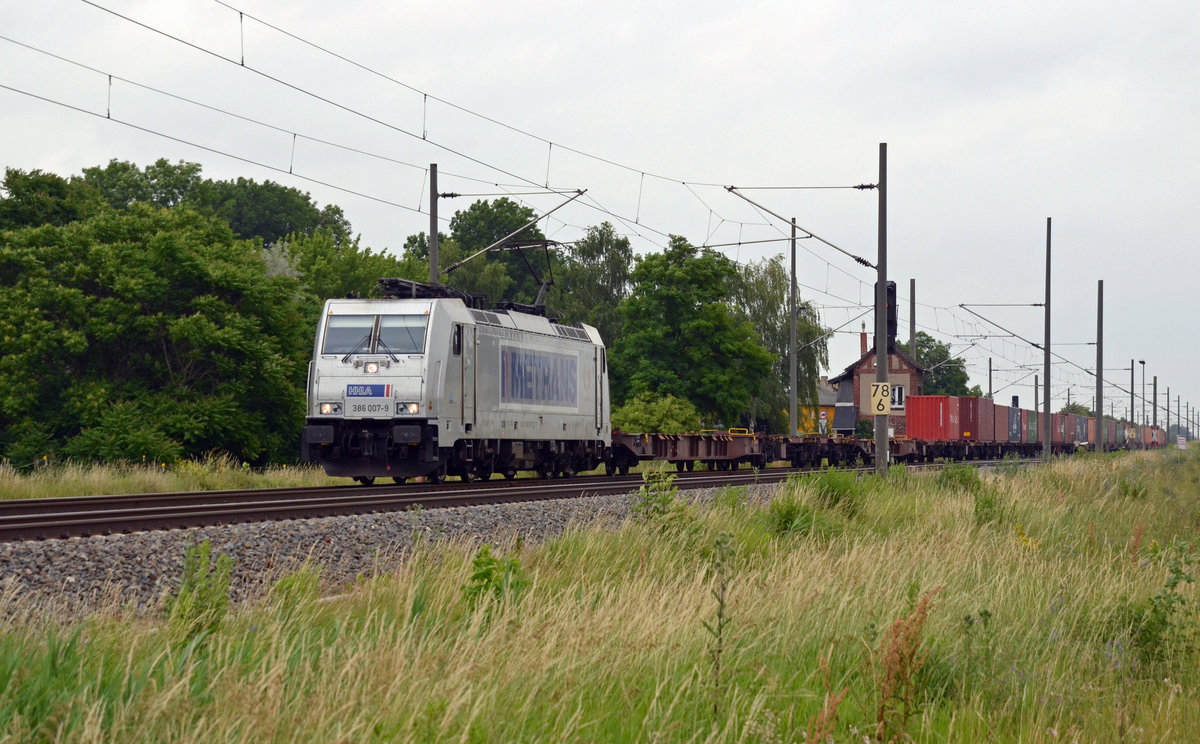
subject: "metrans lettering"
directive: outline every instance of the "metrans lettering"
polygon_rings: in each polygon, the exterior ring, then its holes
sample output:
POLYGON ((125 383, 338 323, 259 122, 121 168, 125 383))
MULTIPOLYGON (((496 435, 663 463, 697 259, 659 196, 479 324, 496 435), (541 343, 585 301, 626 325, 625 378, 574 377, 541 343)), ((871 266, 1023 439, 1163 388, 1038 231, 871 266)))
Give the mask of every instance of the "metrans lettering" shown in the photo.
POLYGON ((390 397, 391 393, 390 389, 391 385, 379 384, 348 384, 346 388, 346 397, 390 397))
POLYGON ((577 356, 507 346, 501 346, 501 403, 544 405, 577 408, 578 366, 577 356))

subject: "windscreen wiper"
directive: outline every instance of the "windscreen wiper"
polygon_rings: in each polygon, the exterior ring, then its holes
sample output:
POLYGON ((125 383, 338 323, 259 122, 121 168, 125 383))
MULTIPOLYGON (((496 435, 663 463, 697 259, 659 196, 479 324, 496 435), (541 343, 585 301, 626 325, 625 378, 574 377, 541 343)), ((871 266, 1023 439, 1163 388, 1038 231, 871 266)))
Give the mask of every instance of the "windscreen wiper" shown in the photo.
POLYGON ((342 357, 341 362, 344 363, 348 362, 351 356, 359 351, 359 350, 365 343, 369 343, 372 334, 369 332, 358 342, 342 357))
POLYGON ((399 362, 398 358, 388 345, 383 341, 382 334, 378 340, 378 346, 385 350, 393 362, 399 362))

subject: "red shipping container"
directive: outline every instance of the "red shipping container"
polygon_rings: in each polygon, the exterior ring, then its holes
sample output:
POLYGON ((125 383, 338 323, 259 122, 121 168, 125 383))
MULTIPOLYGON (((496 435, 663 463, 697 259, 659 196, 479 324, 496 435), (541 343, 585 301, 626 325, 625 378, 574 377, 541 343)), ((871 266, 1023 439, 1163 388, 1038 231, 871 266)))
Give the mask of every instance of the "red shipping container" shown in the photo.
POLYGON ((993 428, 992 441, 1001 442, 1009 442, 1009 434, 1010 406, 994 405, 994 423, 993 428))
POLYGON ((961 397, 960 402, 961 439, 971 441, 992 441, 994 437, 994 402, 990 399, 978 397, 961 397))
POLYGON ((1097 420, 1094 418, 1087 418, 1087 442, 1095 447, 1097 440, 1097 420))
POLYGON ((935 396, 908 396, 905 400, 907 436, 911 439, 927 441, 949 441, 958 439, 960 429, 959 398, 952 396, 933 395, 935 396))

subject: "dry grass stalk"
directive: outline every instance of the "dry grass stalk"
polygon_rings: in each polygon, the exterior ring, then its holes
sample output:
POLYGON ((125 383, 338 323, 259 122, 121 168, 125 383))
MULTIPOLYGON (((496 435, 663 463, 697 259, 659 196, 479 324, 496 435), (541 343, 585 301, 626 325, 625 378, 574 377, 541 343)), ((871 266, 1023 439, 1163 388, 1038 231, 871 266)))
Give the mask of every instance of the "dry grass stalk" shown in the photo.
POLYGON ((916 674, 924 664, 927 654, 922 652, 923 630, 935 596, 943 589, 939 586, 922 595, 911 613, 895 620, 886 632, 880 647, 879 700, 876 713, 877 728, 876 732, 878 740, 883 741, 905 733, 908 718, 912 716, 916 674))
POLYGON ((836 726, 836 720, 838 708, 850 689, 847 685, 836 695, 832 695, 831 675, 828 657, 822 655, 819 660, 825 691, 822 710, 810 719, 807 726, 805 741, 814 742, 822 741, 831 736, 836 726))

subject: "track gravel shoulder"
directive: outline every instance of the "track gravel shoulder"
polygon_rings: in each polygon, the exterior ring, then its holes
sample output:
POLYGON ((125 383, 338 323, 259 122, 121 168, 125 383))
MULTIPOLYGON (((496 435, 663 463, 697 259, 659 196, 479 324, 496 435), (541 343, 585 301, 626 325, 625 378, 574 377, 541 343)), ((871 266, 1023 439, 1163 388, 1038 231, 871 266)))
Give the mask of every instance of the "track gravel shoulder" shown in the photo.
MULTIPOLYGON (((13 608, 50 607, 61 617, 78 617, 102 608, 120 607, 138 614, 157 608, 163 597, 177 588, 187 550, 207 538, 215 551, 234 558, 231 596, 236 603, 260 598, 275 580, 310 561, 321 568, 322 583, 328 592, 364 576, 387 571, 399 563, 418 535, 423 542, 443 540, 498 543, 518 536, 531 544, 562 534, 571 524, 616 526, 627 517, 635 495, 625 494, 530 502, 254 523, 80 538, 0 543, 0 615, 22 614, 13 608)), ((702 500, 711 497, 711 489, 686 492, 688 498, 702 500)))

